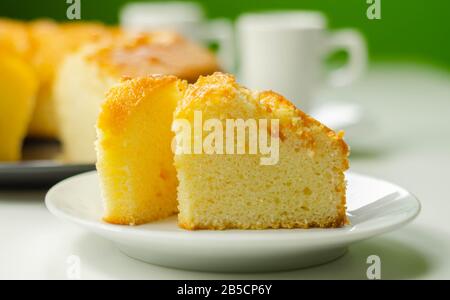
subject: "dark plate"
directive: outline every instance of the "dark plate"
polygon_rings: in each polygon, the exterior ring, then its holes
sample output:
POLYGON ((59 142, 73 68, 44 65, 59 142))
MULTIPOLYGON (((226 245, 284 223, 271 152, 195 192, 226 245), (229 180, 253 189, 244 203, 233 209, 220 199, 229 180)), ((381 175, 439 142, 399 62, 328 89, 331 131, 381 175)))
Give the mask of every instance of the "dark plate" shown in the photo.
POLYGON ((0 187, 21 188, 46 188, 68 177, 81 173, 95 169, 95 164, 73 163, 66 163, 58 159, 61 152, 61 145, 56 141, 44 141, 28 140, 24 142, 23 153, 24 159, 19 162, 0 162, 0 187))

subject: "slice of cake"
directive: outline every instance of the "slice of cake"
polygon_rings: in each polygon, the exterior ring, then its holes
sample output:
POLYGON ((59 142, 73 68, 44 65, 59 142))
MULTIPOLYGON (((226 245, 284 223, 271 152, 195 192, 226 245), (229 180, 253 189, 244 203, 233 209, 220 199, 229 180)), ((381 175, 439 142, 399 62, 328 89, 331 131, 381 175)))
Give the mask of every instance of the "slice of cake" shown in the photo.
POLYGON ((174 33, 166 32, 155 32, 136 36, 124 36, 96 46, 88 47, 67 57, 59 71, 55 88, 57 113, 59 117, 61 139, 63 143, 65 160, 90 163, 96 160, 93 144, 95 140, 95 131, 94 127, 101 104, 104 100, 104 94, 112 86, 119 82, 122 77, 136 77, 157 74, 175 75, 183 79, 194 81, 201 75, 212 73, 218 69, 218 65, 214 56, 207 50, 189 41, 174 33))
POLYGON ((96 42, 106 38, 115 33, 115 29, 107 27, 97 23, 83 22, 57 23, 49 20, 37 20, 28 24, 30 40, 32 47, 30 58, 30 62, 37 72, 39 79, 39 88, 36 101, 36 105, 29 128, 29 135, 34 137, 47 138, 57 138, 59 132, 55 104, 55 97, 53 89, 56 70, 68 54, 78 49, 88 43, 96 42))
POLYGON ((0 48, 3 52, 12 53, 17 55, 23 59, 29 59, 29 57, 32 45, 31 46, 30 36, 27 24, 23 22, 2 18, 0 18, 0 48))
POLYGON ((15 161, 21 159, 21 153, 22 143, 27 131, 35 101, 35 96, 37 88, 37 79, 33 70, 27 63, 17 56, 8 52, 3 52, 0 48, 0 139, 1 143, 0 150, 0 161, 15 161))
POLYGON ((346 190, 344 172, 348 167, 348 148, 341 136, 298 109, 282 96, 271 91, 253 92, 237 84, 233 76, 217 73, 211 76, 201 78, 188 88, 174 115, 174 124, 190 124, 193 131, 184 131, 191 141, 185 142, 180 127, 174 128, 177 134, 175 165, 179 182, 178 191, 179 225, 186 229, 244 229, 334 227, 343 226, 347 221, 345 212, 346 190))
POLYGON ((99 174, 105 210, 104 220, 111 223, 132 225, 141 224, 169 216, 177 212, 176 191, 177 182, 171 147, 171 142, 174 136, 170 129, 174 110, 186 87, 187 83, 172 76, 158 77, 160 76, 126 80, 109 91, 98 118, 97 129, 98 139, 96 143, 97 153, 97 169, 99 174))

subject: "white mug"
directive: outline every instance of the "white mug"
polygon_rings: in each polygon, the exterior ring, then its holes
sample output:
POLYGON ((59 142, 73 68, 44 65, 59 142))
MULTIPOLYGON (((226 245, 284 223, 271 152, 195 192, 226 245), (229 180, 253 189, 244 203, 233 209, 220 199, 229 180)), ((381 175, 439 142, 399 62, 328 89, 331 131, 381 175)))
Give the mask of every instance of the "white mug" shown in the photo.
POLYGON ((327 25, 326 19, 320 12, 296 11, 288 12, 275 12, 248 14, 242 15, 238 20, 237 25, 239 52, 240 79, 247 87, 258 89, 271 89, 284 95, 302 110, 309 111, 311 107, 311 102, 317 91, 325 82, 332 86, 341 86, 350 84, 363 73, 367 63, 367 52, 365 42, 362 36, 356 31, 348 29, 329 33, 326 29, 327 25), (345 66, 326 74, 324 66, 324 58, 335 50, 343 50, 348 52, 349 56, 348 62, 345 66))
POLYGON ((234 46, 233 27, 231 21, 224 19, 218 19, 206 21, 203 9, 199 4, 191 2, 136 2, 125 5, 120 13, 120 23, 125 29, 141 31, 167 29, 174 30, 187 37, 198 42, 205 43, 216 42, 219 47, 217 55, 222 68, 226 71, 233 71, 234 65, 234 46))

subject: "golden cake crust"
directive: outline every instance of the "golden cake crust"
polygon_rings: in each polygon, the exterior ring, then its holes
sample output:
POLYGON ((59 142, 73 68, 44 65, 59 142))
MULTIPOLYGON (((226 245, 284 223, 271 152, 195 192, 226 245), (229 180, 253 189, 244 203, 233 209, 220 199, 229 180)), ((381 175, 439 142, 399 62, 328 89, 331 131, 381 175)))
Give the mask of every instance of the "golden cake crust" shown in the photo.
MULTIPOLYGON (((107 92, 106 99, 107 99, 102 106, 103 113, 99 115, 98 122, 98 127, 111 132, 116 133, 120 132, 123 128, 124 123, 130 115, 133 109, 136 109, 140 101, 144 98, 146 93, 150 93, 154 90, 158 89, 165 85, 170 85, 179 80, 176 76, 172 76, 152 75, 153 76, 135 78, 123 77, 120 84, 112 88, 107 92), (134 95, 143 95, 138 98, 134 95), (122 84, 126 81, 126 85, 122 84)), ((187 85, 187 82, 181 80, 181 85, 187 85)))
POLYGON ((299 228, 303 229, 316 228, 339 228, 349 223, 348 219, 345 214, 345 209, 344 213, 340 213, 338 217, 325 223, 312 222, 304 223, 275 223, 270 226, 261 226, 255 225, 247 227, 243 227, 239 224, 231 223, 224 223, 221 227, 215 226, 206 226, 184 222, 179 222, 178 225, 182 228, 188 230, 224 230, 232 228, 239 229, 259 230, 266 229, 290 229, 299 228))
MULTIPOLYGON (((174 114, 174 118, 191 118, 194 110, 206 111, 218 106, 233 109, 237 99, 244 97, 255 109, 250 117, 258 119, 274 118, 279 120, 281 141, 288 137, 296 137, 304 143, 314 153, 317 148, 315 134, 318 132, 325 133, 331 143, 333 149, 337 149, 338 157, 336 166, 341 173, 349 168, 348 156, 349 148, 343 139, 344 133, 334 131, 295 107, 291 102, 278 93, 271 91, 254 92, 240 86, 232 75, 219 73, 214 73, 213 75, 199 78, 196 84, 189 86, 183 99, 179 104, 174 114)), ((345 211, 346 201, 345 192, 346 188, 345 179, 335 188, 340 195, 340 202, 337 206, 338 213, 333 218, 319 222, 312 221, 304 222, 274 222, 270 224, 250 224, 244 225, 225 221, 220 224, 208 225, 198 223, 190 219, 179 218, 179 226, 185 229, 193 230, 198 229, 227 229, 231 228, 248 229, 283 228, 310 228, 314 227, 327 228, 340 227, 348 223, 345 211)), ((246 120, 246 116, 238 116, 242 118, 246 120)), ((223 114, 228 117, 224 109, 223 114)))
POLYGON ((93 62, 100 66, 101 70, 105 70, 114 76, 118 76, 141 77, 155 74, 170 75, 174 75, 189 81, 194 81, 201 75, 205 75, 210 74, 219 69, 218 64, 213 54, 201 47, 185 39, 178 34, 171 32, 158 31, 149 33, 134 35, 129 35, 105 44, 91 51, 87 56, 88 61, 93 62))
MULTIPOLYGON (((344 135, 343 130, 337 133, 299 109, 287 99, 283 96, 271 90, 258 92, 258 106, 264 109, 258 113, 263 117, 271 116, 280 119, 280 124, 281 138, 283 138, 283 130, 291 130, 296 132, 303 138, 308 138, 308 133, 300 130, 305 127, 317 126, 326 131, 329 137, 333 139, 346 158, 349 154, 349 148, 343 139, 344 135)), ((238 92, 251 95, 252 92, 239 86, 234 76, 232 75, 219 72, 215 72, 213 75, 200 77, 195 85, 190 85, 187 90, 185 96, 176 110, 174 114, 175 118, 181 118, 185 117, 198 105, 202 105, 211 106, 224 101, 234 101, 235 97, 238 92)), ((346 171, 349 167, 347 158, 342 168, 346 171)))

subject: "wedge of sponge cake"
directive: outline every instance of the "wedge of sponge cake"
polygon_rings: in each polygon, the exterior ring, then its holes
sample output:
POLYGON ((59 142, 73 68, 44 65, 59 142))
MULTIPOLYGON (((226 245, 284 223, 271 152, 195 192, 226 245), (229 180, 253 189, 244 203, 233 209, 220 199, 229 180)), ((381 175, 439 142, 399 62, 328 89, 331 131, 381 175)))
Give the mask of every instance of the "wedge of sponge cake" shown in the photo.
POLYGON ((154 32, 135 36, 125 36, 85 48, 67 57, 59 70, 55 86, 56 104, 60 128, 60 137, 63 144, 64 158, 69 161, 92 163, 96 160, 93 144, 95 140, 95 125, 100 107, 104 100, 104 94, 111 87, 120 81, 121 77, 136 77, 157 74, 172 74, 184 79, 195 81, 200 75, 212 73, 218 69, 218 65, 214 56, 207 50, 183 38, 176 33, 166 32, 154 32))
MULTIPOLYGON (((269 164, 261 164, 261 158, 265 156, 260 152, 256 154, 205 154, 175 154, 175 161, 179 182, 178 190, 179 214, 179 226, 188 229, 225 229, 229 228, 250 229, 281 228, 338 227, 346 223, 345 206, 345 183, 344 172, 348 167, 348 149, 341 136, 302 112, 282 96, 271 91, 253 92, 237 84, 233 76, 221 74, 216 74, 212 76, 200 78, 195 85, 190 85, 173 118, 189 120, 193 126, 195 112, 201 112, 203 120, 219 119, 224 129, 229 130, 226 120, 277 120, 279 129, 271 143, 278 143, 278 158, 269 164)), ((209 133, 203 131, 203 141, 209 133)), ((265 130, 258 121, 258 129, 265 130)))
POLYGON ((173 112, 186 87, 186 83, 172 76, 162 77, 155 76, 144 78, 123 81, 121 85, 115 87, 110 90, 102 107, 97 124, 98 139, 97 144, 97 169, 100 176, 105 209, 104 219, 111 223, 132 225, 145 223, 172 215, 177 212, 176 192, 177 180, 173 160, 171 145, 173 134, 170 130, 173 116, 173 112))
MULTIPOLYGON (((173 77, 152 77, 126 81, 111 90, 103 107, 98 121, 97 162, 105 204, 105 220, 112 223, 125 224, 139 224, 159 219, 179 211, 178 220, 180 226, 186 229, 245 229, 331 227, 342 227, 347 221, 345 212, 346 190, 344 172, 348 167, 348 148, 342 138, 342 134, 338 134, 302 112, 283 97, 271 91, 257 92, 249 90, 237 84, 233 76, 219 73, 201 78, 194 84, 190 85, 173 77), (266 164, 261 164, 262 158, 267 158, 267 152, 232 154, 226 152, 222 144, 222 151, 204 153, 186 152, 181 143, 175 142, 171 152, 170 147, 174 133, 170 133, 170 126, 181 120, 195 129, 199 113, 204 121, 213 120, 227 130, 227 120, 256 120, 257 128, 268 132, 272 145, 278 145, 275 153, 277 157, 266 164), (261 119, 277 125, 262 128, 261 119)), ((188 145, 194 145, 197 139, 206 141, 210 132, 203 130, 200 134, 190 132, 188 145)), ((236 133, 230 143, 234 150, 238 142, 236 133)), ((244 144, 244 149, 250 149, 249 139, 244 144)))

